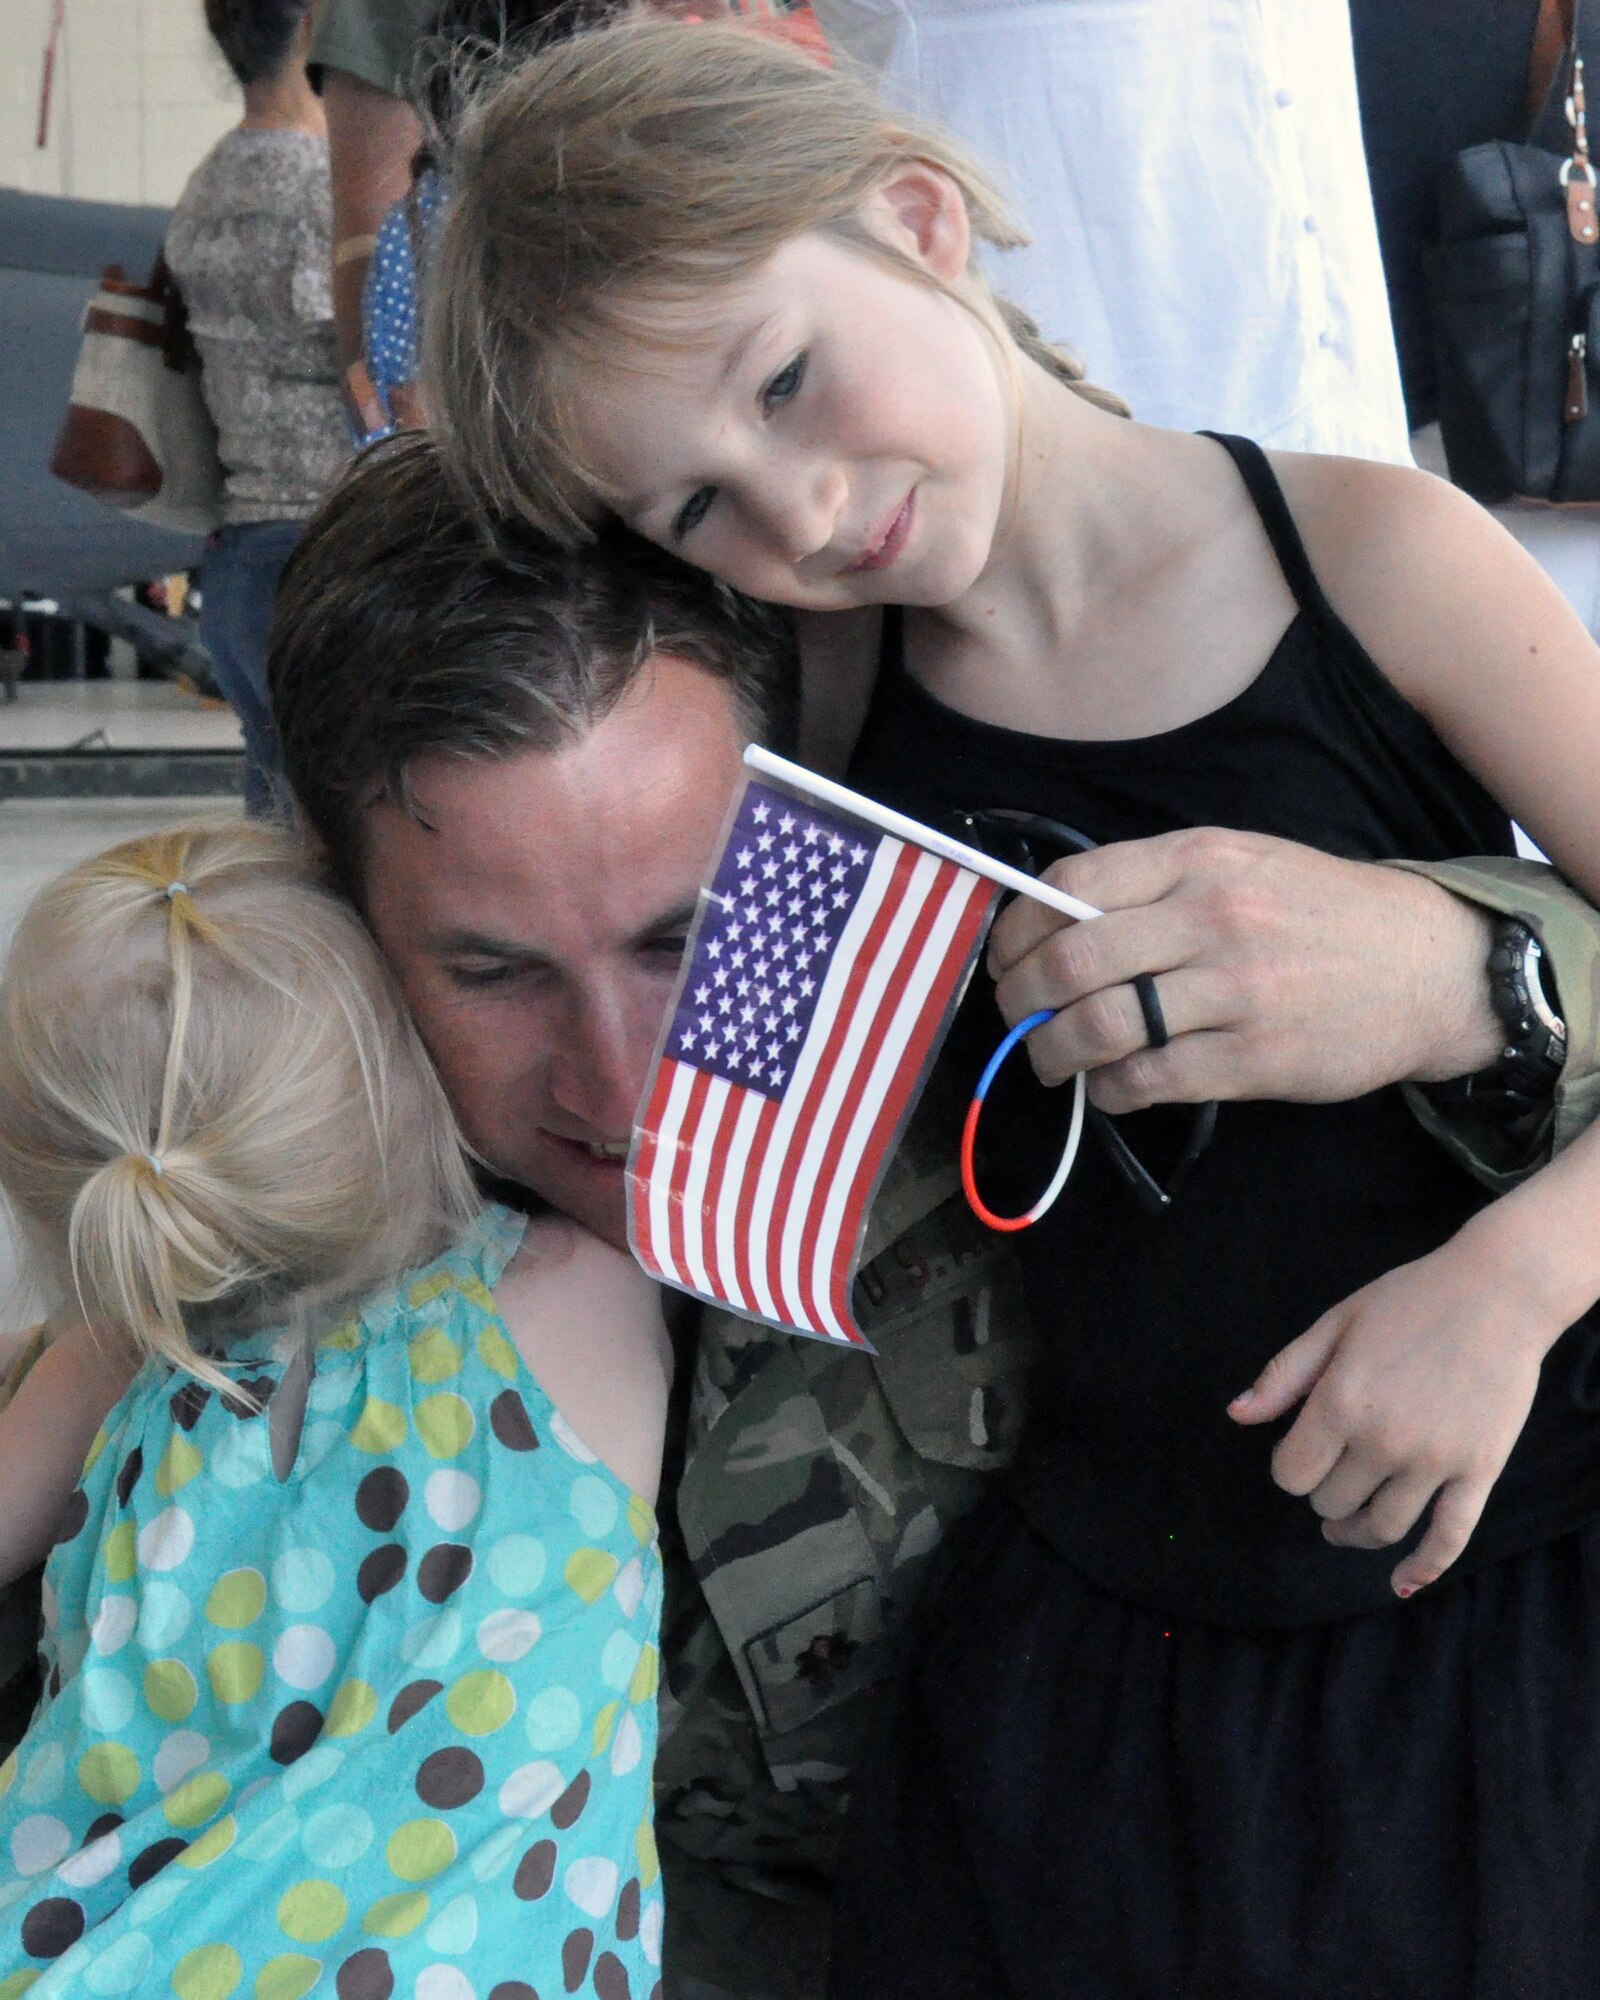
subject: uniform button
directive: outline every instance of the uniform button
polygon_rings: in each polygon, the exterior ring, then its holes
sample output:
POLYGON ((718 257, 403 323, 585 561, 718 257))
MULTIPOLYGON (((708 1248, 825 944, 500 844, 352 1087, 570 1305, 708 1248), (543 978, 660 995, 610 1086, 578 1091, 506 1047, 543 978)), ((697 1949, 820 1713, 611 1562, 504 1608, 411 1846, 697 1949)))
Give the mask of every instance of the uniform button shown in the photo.
POLYGON ((1329 329, 1324 329, 1318 335, 1319 345, 1323 348, 1330 348, 1334 343, 1334 335, 1329 329))
POLYGON ((1293 93, 1286 88, 1279 88, 1274 94, 1274 101, 1279 108, 1287 108, 1293 103, 1293 93))
POLYGON ((1318 223, 1315 215, 1306 215, 1303 220, 1303 228, 1307 234, 1315 235, 1318 231, 1318 223))

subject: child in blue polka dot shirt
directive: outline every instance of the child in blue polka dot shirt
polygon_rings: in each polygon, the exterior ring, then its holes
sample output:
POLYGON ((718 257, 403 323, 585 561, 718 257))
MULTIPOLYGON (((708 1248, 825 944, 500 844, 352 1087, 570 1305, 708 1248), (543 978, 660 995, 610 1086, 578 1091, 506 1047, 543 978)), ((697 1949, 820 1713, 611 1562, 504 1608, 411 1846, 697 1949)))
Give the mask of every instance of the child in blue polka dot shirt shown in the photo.
POLYGON ((45 1556, 45 1695, 21 1746, 0 1768, 0 1995, 172 1993, 179 2000, 336 1994, 339 2000, 529 2000, 539 1992, 641 2000, 657 1991, 663 1914, 650 1815, 660 1583, 654 1512, 670 1365, 655 1292, 628 1259, 564 1220, 528 1221, 475 1200, 450 1110, 376 950, 351 910, 314 881, 283 835, 223 820, 117 847, 46 887, 21 921, 0 985, 0 1181, 44 1276, 81 1308, 0 1416, 0 1583, 45 1556))

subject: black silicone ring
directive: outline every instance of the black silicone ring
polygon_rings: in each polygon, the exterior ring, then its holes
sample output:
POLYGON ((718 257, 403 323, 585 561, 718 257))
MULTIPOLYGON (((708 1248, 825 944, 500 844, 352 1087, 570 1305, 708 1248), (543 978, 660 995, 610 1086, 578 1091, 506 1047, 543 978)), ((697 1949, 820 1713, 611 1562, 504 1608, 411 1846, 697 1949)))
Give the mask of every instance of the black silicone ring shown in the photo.
POLYGON ((1135 976, 1133 983, 1146 1026, 1149 1048, 1159 1049, 1167 1045, 1171 1038, 1156 987, 1154 975, 1146 973, 1135 976))

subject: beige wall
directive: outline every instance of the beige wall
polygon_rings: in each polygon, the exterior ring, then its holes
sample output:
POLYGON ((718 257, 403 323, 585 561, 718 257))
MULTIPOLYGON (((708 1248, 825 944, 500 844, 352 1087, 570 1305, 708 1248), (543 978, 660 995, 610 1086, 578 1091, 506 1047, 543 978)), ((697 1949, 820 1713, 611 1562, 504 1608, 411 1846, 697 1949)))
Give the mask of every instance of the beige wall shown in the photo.
POLYGON ((241 113, 237 89, 204 31, 202 0, 65 0, 66 25, 58 54, 47 148, 35 148, 42 59, 52 0, 0 0, 0 184, 82 198, 170 204, 205 151, 241 113))

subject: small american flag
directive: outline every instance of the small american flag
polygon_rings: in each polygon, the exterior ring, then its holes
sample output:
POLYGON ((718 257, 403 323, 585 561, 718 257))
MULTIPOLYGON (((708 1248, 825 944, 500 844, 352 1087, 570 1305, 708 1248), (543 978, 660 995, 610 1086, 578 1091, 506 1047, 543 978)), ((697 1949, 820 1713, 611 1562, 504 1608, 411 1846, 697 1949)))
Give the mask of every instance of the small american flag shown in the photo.
POLYGON ((865 1346, 851 1311, 852 1283, 872 1195, 966 981, 1000 889, 960 864, 772 782, 749 779, 737 804, 698 918, 678 994, 644 1095, 629 1161, 630 1241, 644 1268, 674 1286, 784 1328, 865 1346))

